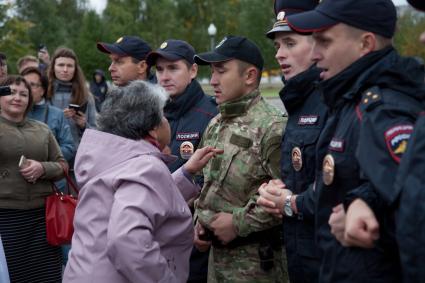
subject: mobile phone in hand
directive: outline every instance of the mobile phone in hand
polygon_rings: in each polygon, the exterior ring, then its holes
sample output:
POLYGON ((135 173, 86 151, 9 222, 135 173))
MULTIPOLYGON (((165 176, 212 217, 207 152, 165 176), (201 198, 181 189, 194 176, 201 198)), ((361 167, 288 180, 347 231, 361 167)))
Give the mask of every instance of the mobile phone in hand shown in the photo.
POLYGON ((80 109, 80 106, 76 104, 69 104, 68 107, 70 109, 74 109, 77 113, 80 109))

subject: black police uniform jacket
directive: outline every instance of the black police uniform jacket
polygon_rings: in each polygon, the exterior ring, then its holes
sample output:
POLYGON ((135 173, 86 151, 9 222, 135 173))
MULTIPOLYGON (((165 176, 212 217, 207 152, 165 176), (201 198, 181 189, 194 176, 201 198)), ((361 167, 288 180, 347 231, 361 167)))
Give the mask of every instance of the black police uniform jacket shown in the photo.
POLYGON ((394 183, 400 159, 404 152, 420 108, 420 100, 424 93, 418 92, 423 81, 422 67, 413 59, 400 57, 391 46, 382 50, 364 56, 332 79, 323 82, 318 86, 322 89, 325 103, 329 106, 328 118, 319 140, 317 149, 319 169, 316 177, 317 193, 316 230, 322 260, 319 282, 400 282, 401 275, 398 251, 394 236, 394 210, 392 206, 397 196, 394 187, 394 183), (344 202, 345 208, 354 198, 361 198, 373 209, 380 224, 380 237, 373 249, 343 248, 331 233, 328 222, 333 207, 344 202), (322 168, 322 159, 327 165, 322 168))
POLYGON ((320 93, 316 91, 315 84, 319 77, 320 70, 313 66, 311 68, 287 81, 280 94, 281 99, 284 104, 289 116, 285 132, 282 141, 282 147, 281 169, 282 179, 288 189, 297 195, 297 201, 298 214, 291 217, 286 217, 283 222, 284 240, 287 255, 289 276, 292 283, 304 282, 309 283, 317 282, 318 278, 320 262, 318 256, 314 235, 314 196, 313 185, 315 177, 316 153, 316 143, 327 118, 327 107, 322 101, 320 93))
MULTIPOLYGON (((209 96, 204 93, 200 85, 196 80, 192 80, 184 92, 176 98, 168 102, 164 109, 164 113, 169 122, 171 130, 171 142, 170 147, 172 154, 178 157, 176 161, 168 165, 171 172, 173 172, 183 165, 188 160, 182 157, 180 147, 183 142, 190 142, 193 146, 193 151, 197 148, 204 131, 212 118, 218 114, 218 110, 214 98, 209 96)), ((206 278, 208 262, 208 253, 201 253, 194 248, 191 255, 190 264, 190 271, 189 280, 196 280, 206 278)), ((202 188, 203 179, 201 177, 196 180, 202 188)))
POLYGON ((400 193, 400 201, 396 221, 397 233, 396 233, 399 246, 403 277, 403 282, 410 282, 425 283, 425 271, 424 267, 425 257, 425 163, 425 112, 422 112, 415 125, 414 131, 409 141, 407 151, 401 160, 399 172, 396 182, 396 188, 400 193))
POLYGON ((183 165, 188 160, 182 157, 180 147, 183 142, 190 142, 193 146, 195 151, 199 143, 203 133, 209 122, 218 112, 217 106, 212 97, 206 95, 203 91, 200 85, 196 80, 192 80, 184 92, 184 93, 173 99, 168 101, 164 109, 164 113, 169 122, 171 130, 171 142, 170 146, 172 154, 179 158, 168 166, 171 172, 173 172, 183 165))

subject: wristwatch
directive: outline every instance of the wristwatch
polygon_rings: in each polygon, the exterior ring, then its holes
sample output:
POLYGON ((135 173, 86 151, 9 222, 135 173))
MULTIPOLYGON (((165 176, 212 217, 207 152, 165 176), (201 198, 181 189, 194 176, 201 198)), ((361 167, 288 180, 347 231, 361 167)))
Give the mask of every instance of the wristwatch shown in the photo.
POLYGON ((292 194, 291 194, 287 196, 286 196, 284 204, 284 208, 283 209, 285 216, 292 217, 294 214, 294 212, 292 208, 291 203, 292 194))

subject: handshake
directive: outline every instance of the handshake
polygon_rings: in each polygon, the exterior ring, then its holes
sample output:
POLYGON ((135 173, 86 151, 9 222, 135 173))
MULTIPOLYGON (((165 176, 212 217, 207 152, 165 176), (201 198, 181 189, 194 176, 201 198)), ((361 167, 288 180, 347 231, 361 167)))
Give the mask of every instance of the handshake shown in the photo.
POLYGON ((6 96, 11 94, 11 91, 10 86, 0 86, 0 96, 6 96))

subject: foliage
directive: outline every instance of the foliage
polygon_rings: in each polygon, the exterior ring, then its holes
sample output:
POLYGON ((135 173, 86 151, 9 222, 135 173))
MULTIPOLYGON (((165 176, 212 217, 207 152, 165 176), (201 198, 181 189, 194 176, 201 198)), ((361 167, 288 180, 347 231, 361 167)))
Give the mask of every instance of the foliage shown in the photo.
POLYGON ((405 12, 399 19, 397 32, 395 38, 395 45, 401 54, 407 56, 416 56, 425 59, 425 49, 423 45, 418 42, 419 37, 421 33, 425 31, 425 18, 422 14, 415 12, 405 12))

